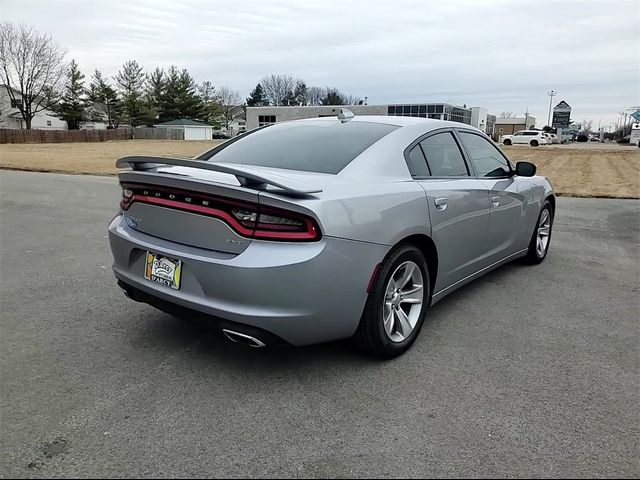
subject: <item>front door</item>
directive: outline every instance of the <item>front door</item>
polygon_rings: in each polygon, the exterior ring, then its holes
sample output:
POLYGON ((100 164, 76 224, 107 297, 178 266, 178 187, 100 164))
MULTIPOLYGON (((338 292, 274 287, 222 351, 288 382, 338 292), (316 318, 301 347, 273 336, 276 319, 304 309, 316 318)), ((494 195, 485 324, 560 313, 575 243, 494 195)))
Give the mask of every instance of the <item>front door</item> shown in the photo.
POLYGON ((509 161, 495 145, 482 134, 468 131, 459 130, 458 134, 475 171, 476 178, 482 181, 488 188, 490 199, 490 209, 489 224, 487 236, 487 263, 491 265, 515 253, 522 248, 523 223, 525 219, 527 203, 527 193, 530 188, 530 182, 527 178, 515 176, 509 161))

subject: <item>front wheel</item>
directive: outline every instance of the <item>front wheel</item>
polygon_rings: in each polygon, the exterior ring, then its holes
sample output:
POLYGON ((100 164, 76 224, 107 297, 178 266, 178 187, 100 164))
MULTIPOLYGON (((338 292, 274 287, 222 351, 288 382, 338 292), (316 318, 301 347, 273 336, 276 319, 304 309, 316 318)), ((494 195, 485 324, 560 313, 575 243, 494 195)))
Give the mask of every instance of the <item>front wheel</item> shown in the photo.
POLYGON ((526 261, 531 264, 539 264, 545 259, 549 248, 551 238, 553 222, 553 211, 550 202, 546 200, 539 215, 538 221, 529 245, 528 251, 526 257, 526 261))
POLYGON ((415 340, 424 322, 430 294, 430 283, 427 264, 424 254, 413 245, 402 245, 394 250, 383 263, 377 275, 366 303, 362 318, 354 339, 356 346, 366 353, 385 359, 397 357, 407 351, 415 340))

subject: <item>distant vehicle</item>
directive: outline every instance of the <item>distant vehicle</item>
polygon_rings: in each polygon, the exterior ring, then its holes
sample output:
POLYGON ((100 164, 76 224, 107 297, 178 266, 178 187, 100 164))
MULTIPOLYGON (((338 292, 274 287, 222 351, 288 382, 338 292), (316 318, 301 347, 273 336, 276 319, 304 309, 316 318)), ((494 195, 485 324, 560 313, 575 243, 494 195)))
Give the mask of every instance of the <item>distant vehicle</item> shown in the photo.
POLYGON ((538 130, 521 130, 512 135, 505 135, 501 138, 504 145, 521 144, 528 144, 533 147, 541 145, 552 144, 552 139, 548 134, 538 130))
POLYGON ((640 147, 640 123, 633 123, 629 139, 631 144, 636 145, 639 149, 640 147))
POLYGON ((561 142, 561 140, 559 136, 553 133, 549 133, 546 135, 549 135, 552 144, 560 144, 561 142))

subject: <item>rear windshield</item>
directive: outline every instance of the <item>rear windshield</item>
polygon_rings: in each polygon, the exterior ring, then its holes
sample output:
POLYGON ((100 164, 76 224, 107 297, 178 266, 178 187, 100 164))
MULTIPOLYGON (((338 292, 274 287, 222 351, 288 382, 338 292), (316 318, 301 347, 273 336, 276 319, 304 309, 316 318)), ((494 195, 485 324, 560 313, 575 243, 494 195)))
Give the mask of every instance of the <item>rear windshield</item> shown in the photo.
POLYGON ((301 122, 269 126, 250 133, 211 156, 205 154, 200 158, 213 161, 333 174, 337 174, 362 152, 386 135, 399 128, 395 125, 361 122, 320 122, 314 123, 301 122))

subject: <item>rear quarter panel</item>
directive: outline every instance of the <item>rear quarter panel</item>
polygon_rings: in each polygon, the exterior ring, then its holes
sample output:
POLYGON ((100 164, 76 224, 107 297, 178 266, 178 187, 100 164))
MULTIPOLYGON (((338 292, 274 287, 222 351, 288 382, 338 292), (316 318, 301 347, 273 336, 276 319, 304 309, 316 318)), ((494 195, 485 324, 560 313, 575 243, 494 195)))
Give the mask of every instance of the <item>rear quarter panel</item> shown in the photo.
POLYGON ((392 246, 410 235, 423 234, 430 236, 431 230, 425 192, 414 180, 389 182, 365 183, 340 182, 329 186, 321 193, 309 199, 287 199, 276 194, 262 193, 259 202, 282 208, 290 208, 294 204, 311 212, 319 222, 323 235, 328 236, 383 245, 392 246))

